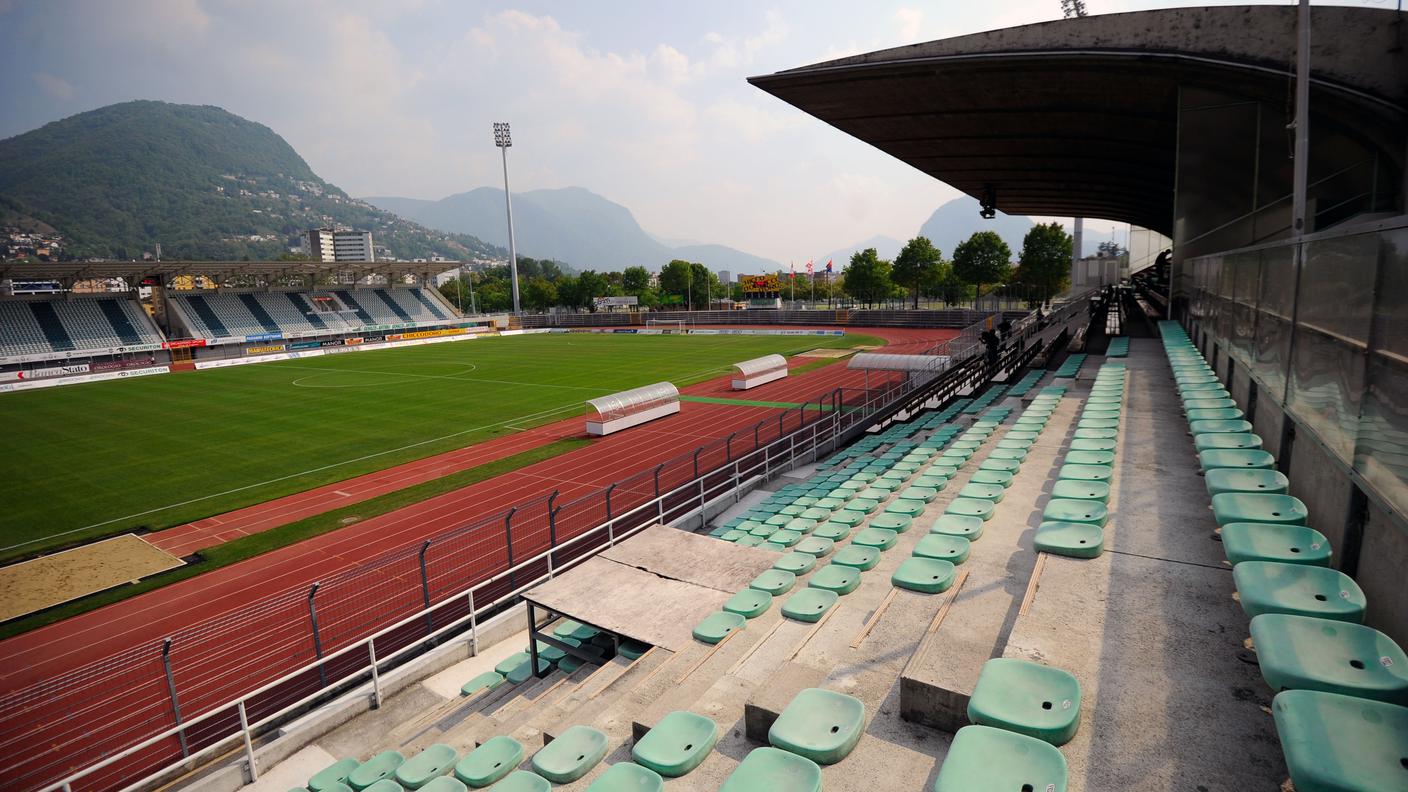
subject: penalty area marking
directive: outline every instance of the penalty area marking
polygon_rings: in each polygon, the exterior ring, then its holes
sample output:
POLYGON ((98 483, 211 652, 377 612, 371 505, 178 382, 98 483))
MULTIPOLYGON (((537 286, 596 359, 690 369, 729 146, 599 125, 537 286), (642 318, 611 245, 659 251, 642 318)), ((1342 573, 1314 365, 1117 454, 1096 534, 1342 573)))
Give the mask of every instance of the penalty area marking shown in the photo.
POLYGON ((303 370, 315 370, 320 373, 309 374, 295 379, 290 383, 295 387, 318 388, 354 388, 381 387, 404 384, 404 378, 425 379, 441 379, 461 381, 458 376, 478 370, 477 363, 461 364, 461 369, 451 374, 437 375, 418 374, 406 372, 362 370, 352 369, 311 367, 307 366, 288 366, 284 368, 299 368, 303 370), (337 374, 360 374, 400 378, 400 381, 341 384, 308 384, 304 381, 337 374))

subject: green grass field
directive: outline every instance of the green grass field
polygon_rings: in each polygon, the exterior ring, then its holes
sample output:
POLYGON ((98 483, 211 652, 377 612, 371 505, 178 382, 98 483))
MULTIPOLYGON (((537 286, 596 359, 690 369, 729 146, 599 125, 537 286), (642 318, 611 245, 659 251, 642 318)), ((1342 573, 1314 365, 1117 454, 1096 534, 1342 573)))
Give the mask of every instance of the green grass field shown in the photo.
POLYGON ((732 362, 770 353, 790 354, 818 347, 880 343, 867 336, 654 336, 575 334, 519 336, 339 355, 7 394, 0 398, 0 423, 16 435, 0 462, 0 475, 8 494, 0 520, 0 561, 139 527, 167 527, 472 444, 534 425, 583 413, 584 399, 665 379, 681 386, 722 374, 732 362))

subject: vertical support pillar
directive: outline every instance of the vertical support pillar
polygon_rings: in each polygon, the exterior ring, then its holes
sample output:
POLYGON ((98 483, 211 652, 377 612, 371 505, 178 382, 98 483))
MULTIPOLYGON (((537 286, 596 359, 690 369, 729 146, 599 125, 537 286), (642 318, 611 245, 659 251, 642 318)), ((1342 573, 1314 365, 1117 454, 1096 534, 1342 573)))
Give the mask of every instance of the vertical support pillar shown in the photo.
POLYGON ((655 468, 653 476, 654 478, 654 488, 658 511, 658 518, 660 523, 664 524, 664 514, 663 501, 660 490, 660 473, 664 466, 663 462, 655 468))
POLYGON ((431 540, 425 540, 419 550, 418 558, 424 607, 426 611, 427 634, 434 633, 433 616, 430 610, 431 606, 431 600, 429 590, 426 557, 428 550, 431 545, 431 540))
MULTIPOLYGON (((179 702, 170 661, 170 651, 172 639, 168 637, 163 640, 162 649, 162 659, 169 695, 171 701, 175 722, 179 728, 182 724, 182 719, 179 702)), ((189 756, 187 740, 182 728, 177 734, 180 743, 183 759, 189 756)))
POLYGON ((371 671, 373 692, 372 695, 372 709, 380 709, 382 704, 382 695, 379 682, 379 676, 378 663, 374 643, 374 638, 368 640, 369 659, 371 671))
POLYGON ((699 477, 699 471, 698 458, 703 449, 702 446, 695 450, 692 458, 693 468, 693 477, 698 480, 699 477))
POLYGON ((555 501, 559 494, 559 490, 555 489, 548 499, 548 507, 550 543, 548 557, 549 576, 550 580, 554 575, 555 555, 555 549, 557 544, 556 525, 556 517, 558 509, 554 507, 555 501))
POLYGON ((470 615, 471 637, 471 650, 472 656, 478 656, 477 617, 475 602, 474 591, 472 588, 468 594, 468 604, 470 615))
MULTIPOLYGON (((310 587, 308 595, 308 606, 310 617, 312 635, 316 657, 321 661, 323 654, 315 602, 315 595, 321 583, 315 581, 310 587)), ((321 687, 327 687, 326 671, 321 662, 318 667, 321 687)))
POLYGON ((546 675, 539 670, 538 633, 536 623, 536 609, 532 602, 525 600, 528 613, 530 666, 533 675, 539 679, 546 675))
POLYGON ((245 702, 241 700, 238 705, 238 714, 239 714, 250 778, 251 783, 258 781, 258 772, 254 756, 245 702))
POLYGON ((732 462, 731 449, 731 442, 738 432, 732 432, 726 439, 726 463, 732 462))
MULTIPOLYGON (((505 516, 505 536, 508 568, 511 570, 514 566, 513 555, 513 547, 511 529, 511 519, 518 509, 518 505, 509 509, 505 516)), ((516 588, 516 572, 511 571, 509 575, 510 588, 516 588)))

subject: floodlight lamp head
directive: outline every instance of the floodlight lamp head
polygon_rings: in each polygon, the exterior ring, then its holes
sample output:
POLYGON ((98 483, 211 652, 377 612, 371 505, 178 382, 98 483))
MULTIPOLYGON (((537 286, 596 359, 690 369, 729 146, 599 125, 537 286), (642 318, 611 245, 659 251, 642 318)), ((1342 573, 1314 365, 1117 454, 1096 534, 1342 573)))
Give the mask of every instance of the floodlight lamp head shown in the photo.
POLYGON ((506 122, 494 122, 493 125, 495 144, 497 147, 504 148, 511 147, 510 123, 506 122))
POLYGON ((984 194, 980 202, 980 216, 985 219, 994 219, 996 212, 996 191, 994 187, 990 185, 985 188, 984 194))

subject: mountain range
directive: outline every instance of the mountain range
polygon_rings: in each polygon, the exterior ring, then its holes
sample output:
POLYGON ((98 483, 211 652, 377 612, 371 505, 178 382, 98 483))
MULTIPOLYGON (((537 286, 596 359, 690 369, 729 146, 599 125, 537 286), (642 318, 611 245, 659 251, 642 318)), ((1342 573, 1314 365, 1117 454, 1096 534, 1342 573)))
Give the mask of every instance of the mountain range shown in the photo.
POLYGON ((271 259, 287 252, 308 228, 341 225, 372 231, 376 245, 396 257, 504 258, 504 253, 472 236, 431 230, 360 201, 319 177, 284 139, 270 129, 216 107, 135 100, 82 113, 0 142, 0 224, 31 228, 48 227, 63 236, 63 249, 74 258, 136 259, 160 243, 167 259, 271 259))
MULTIPOLYGON (((733 274, 772 271, 782 267, 778 262, 717 244, 670 244, 644 231, 628 208, 579 186, 557 189, 542 189, 513 194, 516 251, 519 255, 565 261, 580 270, 618 271, 634 264, 657 270, 675 258, 703 263, 714 271, 729 271, 733 274)), ((383 196, 365 198, 365 202, 431 228, 471 235, 506 248, 508 241, 503 190, 491 187, 482 187, 436 200, 428 200, 383 196)))

